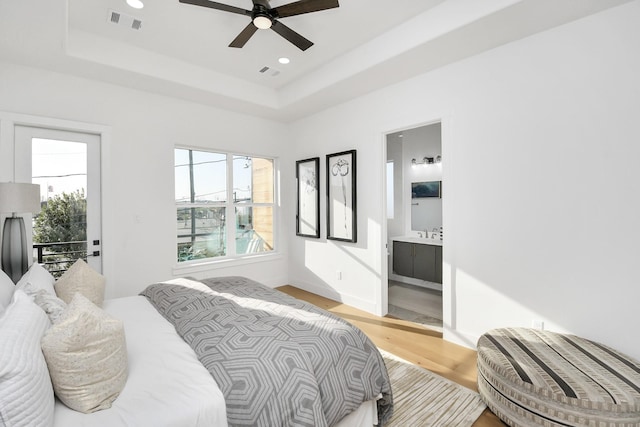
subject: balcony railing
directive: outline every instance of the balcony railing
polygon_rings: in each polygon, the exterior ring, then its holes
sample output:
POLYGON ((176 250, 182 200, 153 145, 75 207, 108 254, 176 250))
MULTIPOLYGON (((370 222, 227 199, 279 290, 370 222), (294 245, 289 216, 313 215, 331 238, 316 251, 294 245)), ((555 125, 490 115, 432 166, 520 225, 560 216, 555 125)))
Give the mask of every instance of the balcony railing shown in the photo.
POLYGON ((38 264, 44 265, 47 270, 55 277, 59 277, 78 259, 82 259, 86 261, 87 257, 87 241, 73 241, 69 242, 33 243, 34 256, 38 264))

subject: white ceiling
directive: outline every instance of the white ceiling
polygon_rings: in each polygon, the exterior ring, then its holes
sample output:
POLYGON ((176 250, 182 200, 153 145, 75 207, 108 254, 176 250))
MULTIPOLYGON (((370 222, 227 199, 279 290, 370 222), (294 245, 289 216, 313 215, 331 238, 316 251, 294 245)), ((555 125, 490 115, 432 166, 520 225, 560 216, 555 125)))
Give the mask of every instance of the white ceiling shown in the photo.
MULTIPOLYGON (((0 0, 0 60, 26 64, 146 90, 282 121, 291 121, 354 97, 529 35, 629 1, 619 0, 341 0, 338 8, 282 19, 283 23, 316 44, 304 53, 271 30, 259 30, 242 49, 228 48, 229 44, 249 22, 249 17, 181 3, 176 0, 146 0, 143 10, 132 9, 122 0, 0 0), (108 21, 110 10, 142 20, 142 28, 138 31, 108 21), (277 61, 280 56, 290 57, 291 64, 281 65, 277 61), (272 69, 264 74, 259 72, 265 65, 272 69)), ((217 0, 222 3, 251 10, 252 0, 217 0)), ((287 4, 292 0, 271 0, 271 7, 287 4)))
MULTIPOLYGON (((444 0, 392 0, 393 8, 380 7, 386 4, 380 1, 362 0, 343 0, 339 8, 281 19, 283 23, 315 43, 311 48, 303 52, 271 30, 258 31, 242 49, 228 48, 229 44, 250 21, 250 17, 181 3, 176 0, 147 0, 144 9, 138 10, 129 7, 124 0, 69 0, 69 27, 75 29, 181 60, 208 69, 235 76, 243 80, 273 88, 279 88, 340 55, 383 33, 444 0), (142 29, 138 31, 106 22, 109 9, 140 18, 143 23, 142 29), (265 65, 282 71, 276 78, 258 73, 265 65), (293 62, 285 67, 276 61, 283 56, 291 58, 293 62), (367 9, 365 26, 360 12, 363 8, 367 9), (377 7, 371 7, 370 3, 377 3, 377 7)), ((252 6, 252 0, 218 0, 222 3, 250 10, 252 6)), ((269 3, 274 7, 292 2, 292 0, 273 0, 269 3)))

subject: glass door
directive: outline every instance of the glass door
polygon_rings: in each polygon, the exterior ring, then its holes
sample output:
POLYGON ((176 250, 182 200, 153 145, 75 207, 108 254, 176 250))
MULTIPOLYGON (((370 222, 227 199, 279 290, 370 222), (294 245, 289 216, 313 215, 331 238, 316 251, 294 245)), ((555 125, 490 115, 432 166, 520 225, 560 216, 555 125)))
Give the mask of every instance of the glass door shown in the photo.
POLYGON ((79 258, 84 259, 96 271, 101 272, 101 246, 100 139, 99 135, 22 126, 15 126, 15 140, 16 182, 30 182, 40 185, 41 212, 35 216, 32 224, 33 234, 34 261, 44 265, 55 276, 59 276, 65 271, 79 258))

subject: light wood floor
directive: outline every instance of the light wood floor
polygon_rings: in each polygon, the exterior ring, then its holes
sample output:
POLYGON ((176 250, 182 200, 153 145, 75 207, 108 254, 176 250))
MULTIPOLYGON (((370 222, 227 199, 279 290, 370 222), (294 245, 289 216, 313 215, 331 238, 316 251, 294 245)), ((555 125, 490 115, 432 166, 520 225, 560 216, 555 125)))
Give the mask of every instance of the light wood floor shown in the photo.
MULTIPOLYGON (((276 288, 292 296, 311 303, 343 318, 363 330, 377 346, 398 356, 469 388, 477 391, 476 372, 476 351, 443 340, 441 333, 427 329, 419 325, 402 320, 376 316, 346 305, 299 289, 292 286, 284 286, 276 288)), ((472 427, 483 427, 506 426, 495 415, 486 410, 472 427)))

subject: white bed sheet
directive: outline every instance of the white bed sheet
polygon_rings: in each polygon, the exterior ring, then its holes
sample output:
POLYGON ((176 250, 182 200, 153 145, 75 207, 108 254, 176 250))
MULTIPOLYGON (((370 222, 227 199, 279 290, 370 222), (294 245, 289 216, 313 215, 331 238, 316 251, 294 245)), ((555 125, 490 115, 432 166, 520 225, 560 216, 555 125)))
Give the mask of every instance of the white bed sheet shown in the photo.
POLYGON ((104 301, 103 307, 108 313, 124 322, 128 355, 129 375, 125 387, 110 409, 88 414, 83 414, 70 409, 56 400, 54 418, 55 427, 118 427, 122 426, 139 427, 143 426, 166 427, 195 427, 206 426, 227 427, 227 420, 224 398, 214 379, 198 360, 194 352, 177 334, 173 326, 161 316, 145 297, 135 296, 104 301))
POLYGON ((377 408, 377 399, 363 402, 358 409, 348 415, 338 422, 334 427, 370 427, 378 425, 377 408))

